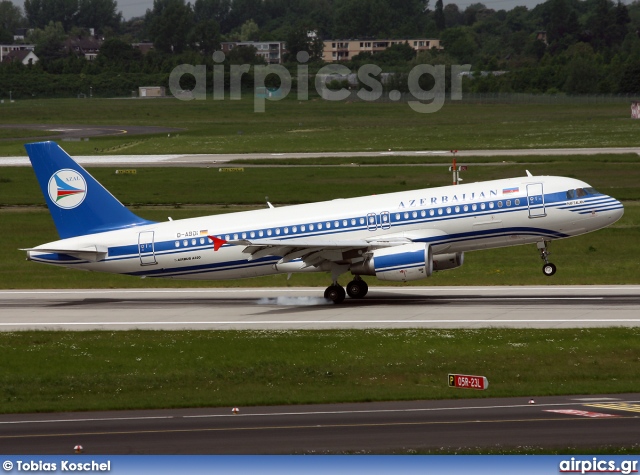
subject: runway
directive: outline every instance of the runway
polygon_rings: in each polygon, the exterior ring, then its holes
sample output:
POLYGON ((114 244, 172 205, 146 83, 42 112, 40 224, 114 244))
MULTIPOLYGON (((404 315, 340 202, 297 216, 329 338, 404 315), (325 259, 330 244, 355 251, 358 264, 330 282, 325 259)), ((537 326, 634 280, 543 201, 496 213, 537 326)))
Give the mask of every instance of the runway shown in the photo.
POLYGON ((480 399, 259 407, 239 408, 239 414, 232 414, 231 408, 175 409, 170 410, 0 415, 0 444, 5 454, 71 454, 75 445, 83 445, 86 454, 249 454, 408 453, 413 450, 432 450, 450 453, 463 449, 546 448, 579 448, 586 452, 593 447, 629 447, 638 442, 638 426, 640 418, 640 394, 589 396, 561 396, 536 398, 532 404, 525 398, 480 399))
MULTIPOLYGON (((389 156, 423 156, 428 157, 441 156, 444 164, 449 162, 453 154, 448 150, 388 150, 390 151, 329 152, 253 153, 197 154, 137 155, 114 155, 74 156, 75 160, 83 166, 137 165, 162 166, 213 166, 222 165, 231 161, 254 160, 264 160, 266 166, 270 160, 277 159, 325 158, 354 158, 389 156)), ((567 148, 545 149, 511 149, 477 150, 460 150, 456 152, 456 158, 500 156, 568 155, 621 154, 633 153, 640 154, 640 147, 605 147, 601 148, 567 148)), ((0 157, 0 166, 30 166, 30 162, 26 156, 0 157)), ((427 166, 438 166, 441 164, 430 164, 427 166)))
POLYGON ((154 289, 41 290, 0 290, 0 331, 42 330, 113 330, 149 329, 166 330, 256 330, 397 328, 578 328, 620 326, 635 327, 640 326, 640 286, 441 287, 371 287, 368 296, 362 300, 348 299, 336 306, 322 298, 324 288, 154 289))

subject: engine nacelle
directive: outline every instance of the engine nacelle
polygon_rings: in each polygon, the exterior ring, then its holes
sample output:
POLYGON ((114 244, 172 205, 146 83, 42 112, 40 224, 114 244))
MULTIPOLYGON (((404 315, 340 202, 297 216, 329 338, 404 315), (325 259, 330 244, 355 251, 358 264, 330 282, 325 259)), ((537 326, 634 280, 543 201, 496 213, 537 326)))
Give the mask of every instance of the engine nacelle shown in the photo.
POLYGON ((358 275, 375 275, 378 279, 386 281, 398 281, 403 282, 423 279, 430 276, 433 271, 433 261, 432 250, 429 244, 413 243, 379 249, 372 252, 372 256, 363 263, 351 267, 351 273, 358 275))
POLYGON ((433 256, 433 271, 439 271, 446 270, 456 268, 462 266, 464 259, 464 252, 459 252, 457 253, 442 254, 433 256))

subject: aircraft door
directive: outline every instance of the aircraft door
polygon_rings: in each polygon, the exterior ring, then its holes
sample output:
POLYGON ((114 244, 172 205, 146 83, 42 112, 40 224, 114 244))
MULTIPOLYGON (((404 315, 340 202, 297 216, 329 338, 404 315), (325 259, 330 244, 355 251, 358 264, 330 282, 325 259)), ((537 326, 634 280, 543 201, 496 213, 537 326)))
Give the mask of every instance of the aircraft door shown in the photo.
POLYGON ((529 212, 529 217, 532 218, 542 217, 546 216, 545 205, 544 201, 543 184, 541 183, 537 183, 535 184, 528 184, 527 187, 528 202, 529 212))
POLYGON ((369 231, 375 231, 378 229, 386 230, 390 229, 391 224, 390 215, 388 211, 384 211, 379 214, 373 213, 368 213, 366 218, 367 220, 367 227, 369 231))
POLYGON ((139 241, 138 246, 141 265, 151 265, 158 264, 155 257, 154 246, 154 231, 149 231, 145 232, 139 232, 139 241))

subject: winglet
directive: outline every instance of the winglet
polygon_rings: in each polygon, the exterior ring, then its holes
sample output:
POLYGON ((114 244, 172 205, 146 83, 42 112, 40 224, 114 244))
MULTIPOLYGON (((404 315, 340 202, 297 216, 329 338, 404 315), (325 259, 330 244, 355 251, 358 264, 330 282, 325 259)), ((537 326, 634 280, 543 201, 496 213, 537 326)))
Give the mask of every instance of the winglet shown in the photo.
POLYGON ((208 236, 209 240, 210 238, 213 243, 214 247, 214 252, 219 250, 223 245, 227 243, 227 241, 223 239, 218 238, 214 236, 208 236))

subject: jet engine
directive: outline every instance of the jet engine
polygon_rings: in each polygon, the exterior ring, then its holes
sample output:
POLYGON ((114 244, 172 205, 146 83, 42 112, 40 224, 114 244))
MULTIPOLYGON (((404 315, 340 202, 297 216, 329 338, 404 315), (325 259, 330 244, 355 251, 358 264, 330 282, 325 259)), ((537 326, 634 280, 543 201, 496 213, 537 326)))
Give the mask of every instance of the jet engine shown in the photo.
POLYGON ((456 253, 442 254, 433 256, 433 271, 439 271, 446 270, 456 268, 462 266, 464 259, 464 252, 458 252, 456 253))
POLYGON ((429 244, 419 243, 410 243, 406 244, 374 250, 369 258, 363 262, 351 267, 351 272, 356 275, 375 275, 378 279, 386 281, 399 281, 403 282, 423 279, 430 276, 433 270, 433 261, 432 250, 429 244))

